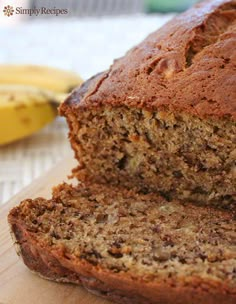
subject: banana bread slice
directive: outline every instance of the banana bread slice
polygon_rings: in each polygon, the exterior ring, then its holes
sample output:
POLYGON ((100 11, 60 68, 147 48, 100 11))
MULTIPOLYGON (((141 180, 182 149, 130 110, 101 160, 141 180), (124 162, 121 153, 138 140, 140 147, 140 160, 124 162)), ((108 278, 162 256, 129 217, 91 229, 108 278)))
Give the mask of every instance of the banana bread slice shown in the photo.
POLYGON ((123 58, 116 60, 109 70, 96 76, 74 92, 62 105, 60 111, 67 119, 70 129, 70 140, 80 165, 73 173, 81 180, 102 183, 120 184, 129 188, 138 187, 143 191, 157 191, 169 199, 176 198, 183 200, 234 208, 236 204, 236 39, 236 1, 222 0, 212 0, 197 4, 195 7, 177 17, 128 52, 123 58))
POLYGON ((74 188, 66 183, 55 188, 52 199, 48 200, 42 198, 25 200, 17 207, 11 210, 8 220, 25 264, 33 271, 46 278, 61 282, 69 282, 82 285, 91 291, 119 303, 152 304, 236 304, 236 218, 234 214, 222 210, 173 202, 167 202, 162 198, 152 194, 138 194, 131 190, 126 190, 109 186, 81 184, 74 188))

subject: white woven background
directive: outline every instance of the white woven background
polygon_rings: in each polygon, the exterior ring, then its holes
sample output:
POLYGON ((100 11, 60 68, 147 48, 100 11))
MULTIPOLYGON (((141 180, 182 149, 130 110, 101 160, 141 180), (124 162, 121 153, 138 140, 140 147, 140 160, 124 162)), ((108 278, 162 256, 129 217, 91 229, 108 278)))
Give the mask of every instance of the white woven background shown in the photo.
MULTIPOLYGON (((114 59, 121 56, 132 46, 140 41, 149 33, 159 27, 164 23, 171 18, 171 15, 156 15, 152 16, 138 15, 137 16, 94 19, 90 18, 78 20, 79 19, 73 19, 49 21, 36 21, 12 27, 1 27, 1 15, 0 20, 0 63, 27 63, 48 65, 71 70, 78 72, 85 79, 100 71, 107 69, 114 59)), ((67 131, 67 127, 63 119, 60 118, 36 134, 21 141, 4 147, 0 147, 0 204, 4 203, 14 194, 22 188, 51 167, 68 153, 70 148, 66 137, 67 131)), ((0 129, 4 127, 0 121, 0 129)))

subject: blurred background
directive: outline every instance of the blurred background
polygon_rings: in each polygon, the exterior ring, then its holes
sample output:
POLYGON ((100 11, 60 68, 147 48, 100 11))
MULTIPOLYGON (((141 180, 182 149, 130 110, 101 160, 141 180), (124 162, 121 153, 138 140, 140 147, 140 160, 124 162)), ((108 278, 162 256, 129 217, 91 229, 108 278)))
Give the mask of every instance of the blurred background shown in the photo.
MULTIPOLYGON (((85 79, 108 68, 112 63, 114 58, 122 56, 128 49, 142 40, 147 35, 161 26, 177 13, 186 9, 198 1, 190 0, 65 0, 50 0, 46 1, 40 0, 0 0, 0 65, 5 64, 33 64, 54 67, 75 72, 85 79), (42 10, 42 8, 49 9, 49 13, 36 13, 36 9, 42 10), (8 16, 9 6, 15 11, 8 16)), ((0 205, 4 203, 14 194, 64 157, 70 150, 67 138, 67 128, 64 119, 57 117, 54 121, 32 135, 8 144, 0 145, 0 205)), ((0 121, 0 128, 7 132, 6 126, 0 121)), ((2 111, 0 99, 0 111, 2 111)), ((5 76, 0 74, 0 78, 5 76)))

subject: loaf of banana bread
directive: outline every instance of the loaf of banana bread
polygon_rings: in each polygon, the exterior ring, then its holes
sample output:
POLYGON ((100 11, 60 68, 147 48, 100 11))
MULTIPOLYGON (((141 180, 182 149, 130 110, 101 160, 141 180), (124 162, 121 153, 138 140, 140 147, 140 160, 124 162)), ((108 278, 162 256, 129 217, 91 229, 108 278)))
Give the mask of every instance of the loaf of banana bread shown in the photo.
POLYGON ((205 207, 166 201, 154 194, 138 194, 131 190, 126 190, 116 187, 100 185, 80 185, 74 188, 66 183, 54 189, 53 199, 47 200, 40 198, 33 200, 27 199, 9 213, 9 222, 20 253, 26 265, 33 271, 46 278, 61 282, 69 282, 82 285, 91 291, 119 303, 156 304, 236 304, 236 216, 231 212, 205 207))
POLYGON ((200 3, 188 11, 180 15, 149 36, 120 59, 116 60, 109 70, 92 78, 75 91, 61 106, 60 111, 67 119, 70 129, 70 141, 80 165, 73 173, 81 180, 101 183, 120 184, 128 188, 138 187, 141 192, 158 192, 168 200, 177 199, 215 205, 225 208, 235 207, 236 197, 236 0, 212 0, 200 3))

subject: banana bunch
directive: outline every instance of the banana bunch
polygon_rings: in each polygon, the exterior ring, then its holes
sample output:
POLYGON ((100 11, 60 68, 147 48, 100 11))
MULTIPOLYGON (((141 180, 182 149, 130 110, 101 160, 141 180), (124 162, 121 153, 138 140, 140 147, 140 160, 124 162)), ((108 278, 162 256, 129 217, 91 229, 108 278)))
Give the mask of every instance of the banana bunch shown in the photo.
POLYGON ((38 66, 24 65, 0 65, 0 145, 6 144, 27 136, 33 133, 52 121, 57 115, 57 107, 66 97, 71 90, 82 83, 81 78, 75 74, 63 71, 58 69, 38 66))

